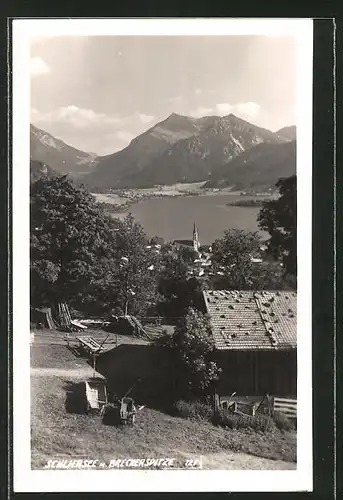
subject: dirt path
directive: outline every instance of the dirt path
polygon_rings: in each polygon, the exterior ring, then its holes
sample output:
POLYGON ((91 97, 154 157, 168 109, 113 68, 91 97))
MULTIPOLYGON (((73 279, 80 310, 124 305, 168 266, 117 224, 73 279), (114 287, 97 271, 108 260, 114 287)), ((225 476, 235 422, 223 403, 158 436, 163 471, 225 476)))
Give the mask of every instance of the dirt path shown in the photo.
MULTIPOLYGON (((46 376, 65 377, 79 379, 81 379, 93 377, 93 368, 86 366, 80 367, 75 369, 43 368, 32 367, 30 372, 32 376, 46 376)), ((95 376, 103 378, 101 374, 95 372, 95 376)))
POLYGON ((219 452, 211 454, 202 455, 202 469, 221 470, 292 470, 296 469, 296 463, 277 460, 272 460, 242 453, 226 452, 219 452))
POLYGON ((205 454, 197 455, 189 454, 189 452, 179 449, 175 449, 170 452, 176 455, 178 459, 188 459, 199 460, 201 456, 201 464, 203 470, 295 470, 297 466, 295 462, 291 462, 280 460, 274 460, 238 452, 233 452, 228 450, 205 454))

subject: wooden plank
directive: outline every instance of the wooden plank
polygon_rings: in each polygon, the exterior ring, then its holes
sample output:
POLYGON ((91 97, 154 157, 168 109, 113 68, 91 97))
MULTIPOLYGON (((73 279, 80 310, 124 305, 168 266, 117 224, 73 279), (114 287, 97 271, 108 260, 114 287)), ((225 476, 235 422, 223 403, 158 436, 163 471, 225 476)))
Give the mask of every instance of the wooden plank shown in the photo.
POLYGON ((297 406, 296 404, 282 403, 274 403, 274 407, 286 408, 290 407, 291 408, 296 408, 297 406))
POLYGON ((297 409, 295 408, 278 408, 280 409, 275 409, 275 411, 284 412, 296 413, 297 411, 297 409))
POLYGON ((100 344, 99 344, 91 338, 85 337, 79 337, 77 339, 82 346, 87 348, 92 352, 96 351, 100 349, 100 344))
POLYGON ((274 402, 283 402, 292 403, 296 404, 297 402, 297 400, 295 399, 290 399, 274 397, 274 402))
POLYGON ((93 346, 89 343, 90 342, 85 341, 81 341, 82 344, 88 348, 92 349, 95 347, 93 346))
POLYGON ((83 330, 87 329, 87 326, 80 323, 76 320, 72 320, 70 321, 71 325, 72 325, 83 330))
POLYGON ((285 417, 290 418, 297 418, 297 400, 295 399, 288 398, 274 397, 274 404, 273 408, 275 413, 283 414, 285 417))
POLYGON ((295 409, 298 407, 295 405, 279 405, 281 404, 277 405, 275 403, 274 407, 275 409, 278 408, 282 409, 284 408, 288 408, 295 409))
POLYGON ((52 317, 51 310, 52 309, 48 309, 46 313, 46 318, 49 329, 54 329, 55 327, 55 325, 52 317))
POLYGON ((65 313, 68 321, 71 322, 71 317, 68 305, 65 303, 64 302, 65 313))

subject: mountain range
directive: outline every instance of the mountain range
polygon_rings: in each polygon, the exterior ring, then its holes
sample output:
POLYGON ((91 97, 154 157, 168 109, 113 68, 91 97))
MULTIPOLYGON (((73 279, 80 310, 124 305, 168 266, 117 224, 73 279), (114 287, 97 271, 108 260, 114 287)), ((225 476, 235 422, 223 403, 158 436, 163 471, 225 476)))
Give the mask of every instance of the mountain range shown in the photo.
POLYGON ((46 164, 58 173, 68 173, 72 175, 80 175, 91 172, 89 171, 95 167, 97 155, 93 153, 87 153, 79 150, 67 144, 63 141, 42 130, 31 124, 30 127, 30 159, 46 164))
POLYGON ((132 140, 126 148, 113 154, 102 156, 98 156, 82 152, 31 125, 31 158, 47 164, 58 172, 69 173, 91 188, 98 189, 151 187, 155 185, 189 182, 208 181, 206 185, 213 188, 222 185, 242 186, 246 183, 249 187, 275 183, 275 175, 285 176, 295 174, 295 127, 286 127, 274 133, 269 130, 254 125, 232 114, 223 117, 213 116, 198 118, 183 116, 174 113, 132 140))
POLYGON ((203 186, 207 188, 222 188, 232 186, 235 190, 253 189, 257 187, 265 189, 275 185, 278 179, 282 177, 288 177, 296 173, 296 140, 291 141, 278 144, 270 143, 262 143, 248 150, 217 169, 214 176, 203 186))

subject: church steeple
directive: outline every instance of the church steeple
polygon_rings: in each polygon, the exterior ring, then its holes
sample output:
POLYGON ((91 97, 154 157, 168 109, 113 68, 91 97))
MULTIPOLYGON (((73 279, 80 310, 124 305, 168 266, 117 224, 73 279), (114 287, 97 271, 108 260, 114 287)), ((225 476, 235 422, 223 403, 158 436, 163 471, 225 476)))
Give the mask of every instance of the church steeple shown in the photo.
POLYGON ((195 222, 194 221, 193 234, 193 247, 196 252, 199 252, 200 245, 198 233, 195 222))

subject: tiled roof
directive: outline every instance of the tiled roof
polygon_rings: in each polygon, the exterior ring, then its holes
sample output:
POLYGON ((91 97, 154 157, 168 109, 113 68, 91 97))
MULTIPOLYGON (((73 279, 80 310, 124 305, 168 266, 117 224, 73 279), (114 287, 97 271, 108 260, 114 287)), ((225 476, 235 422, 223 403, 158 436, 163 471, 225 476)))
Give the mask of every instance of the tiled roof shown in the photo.
POLYGON ((186 239, 182 240, 174 240, 174 242, 172 243, 185 246, 192 246, 193 248, 193 240, 189 240, 186 239))
POLYGON ((233 291, 218 290, 203 292, 207 310, 210 316, 212 331, 217 349, 253 350, 264 349, 287 349, 296 348, 297 342, 297 293, 290 291, 233 291))

